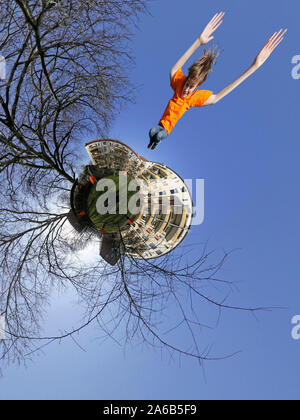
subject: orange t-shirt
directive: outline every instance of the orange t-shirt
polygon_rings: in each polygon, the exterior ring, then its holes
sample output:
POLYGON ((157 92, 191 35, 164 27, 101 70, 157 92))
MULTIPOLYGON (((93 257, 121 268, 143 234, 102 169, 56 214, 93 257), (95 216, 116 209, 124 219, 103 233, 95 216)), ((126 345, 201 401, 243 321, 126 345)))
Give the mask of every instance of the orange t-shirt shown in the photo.
POLYGON ((201 107, 214 92, 207 90, 198 90, 188 97, 184 98, 181 97, 182 90, 184 85, 187 78, 182 72, 179 68, 174 75, 171 82, 171 86, 174 91, 174 95, 168 104, 166 108, 162 117, 159 122, 166 130, 169 134, 174 127, 177 122, 188 109, 192 106, 201 107))

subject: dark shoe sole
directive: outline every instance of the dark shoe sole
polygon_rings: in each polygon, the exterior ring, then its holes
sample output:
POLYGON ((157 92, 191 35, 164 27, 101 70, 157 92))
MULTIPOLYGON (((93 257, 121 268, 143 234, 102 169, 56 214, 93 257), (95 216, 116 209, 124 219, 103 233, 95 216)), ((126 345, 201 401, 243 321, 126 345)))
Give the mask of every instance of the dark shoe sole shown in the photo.
POLYGON ((148 145, 148 148, 152 150, 153 150, 157 147, 159 143, 153 143, 155 142, 151 143, 148 145))

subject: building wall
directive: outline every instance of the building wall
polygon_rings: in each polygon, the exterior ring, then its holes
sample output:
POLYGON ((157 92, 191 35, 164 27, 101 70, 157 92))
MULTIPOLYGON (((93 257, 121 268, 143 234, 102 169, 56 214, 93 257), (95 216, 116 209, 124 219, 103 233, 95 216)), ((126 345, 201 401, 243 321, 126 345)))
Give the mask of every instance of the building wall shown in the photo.
POLYGON ((192 220, 192 211, 193 207, 190 193, 183 181, 174 171, 162 164, 148 161, 138 155, 128 146, 118 141, 109 139, 103 139, 87 143, 86 148, 92 163, 102 168, 108 168, 127 172, 130 177, 136 180, 140 188, 141 204, 140 212, 136 216, 133 223, 127 230, 122 232, 122 240, 126 246, 126 252, 128 256, 147 259, 161 256, 171 251, 184 239, 190 228, 192 220))

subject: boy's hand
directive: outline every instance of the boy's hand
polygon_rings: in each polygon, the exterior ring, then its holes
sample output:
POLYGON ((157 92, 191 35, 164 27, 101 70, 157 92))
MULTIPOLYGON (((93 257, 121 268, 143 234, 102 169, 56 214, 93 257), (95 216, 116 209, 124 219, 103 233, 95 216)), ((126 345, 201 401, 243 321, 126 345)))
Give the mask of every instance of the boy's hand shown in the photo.
POLYGON ((282 28, 281 30, 274 33, 261 50, 255 59, 252 65, 253 67, 258 68, 265 62, 274 50, 284 38, 284 34, 286 33, 287 29, 285 29, 282 33, 282 28))
POLYGON ((205 28, 204 30, 198 39, 199 39, 200 43, 200 45, 204 45, 206 44, 214 38, 214 36, 211 36, 214 31, 220 26, 223 21, 224 20, 221 20, 225 13, 226 12, 220 12, 215 15, 205 28))

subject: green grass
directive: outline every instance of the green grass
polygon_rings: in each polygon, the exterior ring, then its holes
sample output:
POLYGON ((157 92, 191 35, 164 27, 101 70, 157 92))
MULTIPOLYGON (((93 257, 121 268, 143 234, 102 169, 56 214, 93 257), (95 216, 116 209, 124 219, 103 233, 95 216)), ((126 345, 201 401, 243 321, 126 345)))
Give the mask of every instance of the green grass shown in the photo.
POLYGON ((104 178, 114 181, 116 189, 116 205, 115 214, 99 214, 96 207, 97 201, 101 195, 107 192, 109 190, 105 187, 105 191, 96 191, 96 184, 92 188, 89 195, 88 200, 88 215, 91 221, 96 228, 100 229, 104 227, 106 233, 114 233, 119 231, 119 227, 123 226, 128 222, 127 216, 132 218, 134 216, 128 212, 127 215, 119 214, 119 200, 121 195, 127 192, 127 206, 129 199, 137 192, 133 191, 128 191, 128 185, 131 180, 127 175, 127 186, 122 184, 122 188, 120 189, 119 179, 119 175, 111 175, 104 178))

